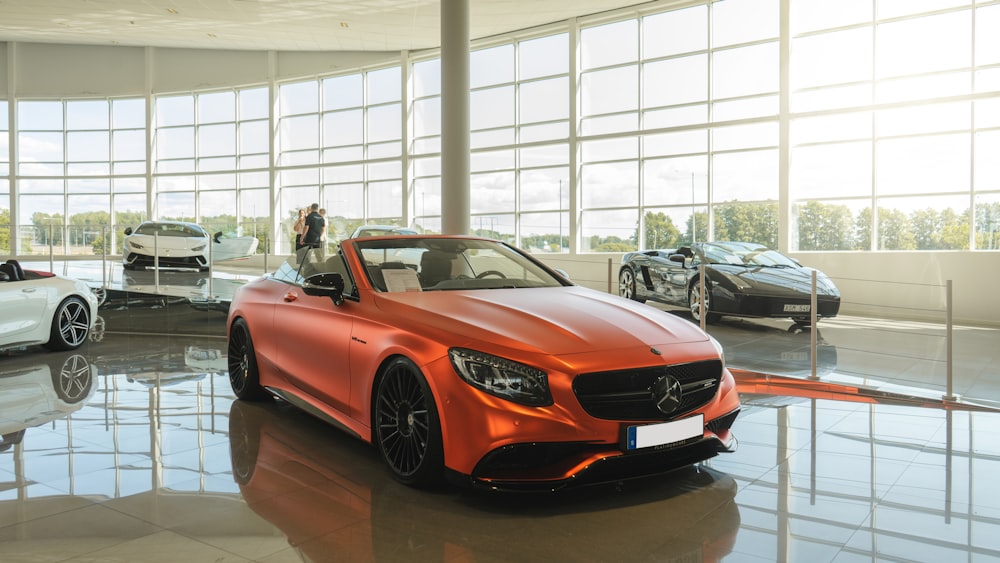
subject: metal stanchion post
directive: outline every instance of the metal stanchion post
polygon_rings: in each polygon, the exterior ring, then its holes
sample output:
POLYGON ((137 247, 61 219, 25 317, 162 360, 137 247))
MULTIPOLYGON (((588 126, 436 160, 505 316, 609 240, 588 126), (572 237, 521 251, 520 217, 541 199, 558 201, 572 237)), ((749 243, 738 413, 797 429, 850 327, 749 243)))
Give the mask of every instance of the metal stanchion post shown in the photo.
POLYGON ((707 324, 708 308, 706 305, 706 301, 707 281, 705 275, 705 266, 703 262, 699 266, 699 299, 700 321, 700 327, 703 331, 707 331, 707 324))
POLYGON ((952 301, 953 297, 953 280, 946 280, 946 394, 945 401, 958 401, 954 393, 953 384, 953 305, 952 301))
POLYGON ((49 271, 54 272, 53 243, 53 229, 54 225, 50 223, 49 226, 49 256, 50 266, 49 271))
POLYGON ((107 226, 102 226, 101 230, 102 230, 101 238, 102 242, 102 288, 107 290, 107 273, 108 237, 107 239, 108 233, 107 226))
POLYGON ((613 267, 612 260, 613 259, 609 258, 607 264, 607 291, 610 295, 612 292, 612 277, 613 267))
POLYGON ((159 292, 159 254, 158 250, 159 236, 158 231, 154 231, 154 259, 153 263, 154 269, 154 285, 158 294, 159 292))
POLYGON ((810 348, 811 366, 810 379, 818 379, 817 368, 817 341, 818 329, 817 324, 818 320, 817 275, 817 270, 812 270, 811 276, 810 313, 810 348))
POLYGON ((208 273, 209 277, 208 282, 208 293, 207 297, 210 299, 214 299, 214 291, 213 284, 214 272, 213 259, 214 241, 210 240, 209 245, 209 251, 208 255, 209 269, 208 273))

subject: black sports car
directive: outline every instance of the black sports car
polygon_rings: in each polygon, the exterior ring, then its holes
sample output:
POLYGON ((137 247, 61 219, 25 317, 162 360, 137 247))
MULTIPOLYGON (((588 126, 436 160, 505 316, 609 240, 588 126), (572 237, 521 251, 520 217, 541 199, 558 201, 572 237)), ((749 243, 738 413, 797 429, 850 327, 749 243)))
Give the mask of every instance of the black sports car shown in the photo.
MULTIPOLYGON (((811 296, 811 270, 795 260, 759 244, 746 242, 705 242, 668 250, 651 250, 623 255, 619 278, 619 291, 621 296, 642 302, 649 300, 689 308, 695 320, 701 321, 699 266, 705 264, 707 313, 706 322, 714 322, 722 315, 788 318, 806 325, 810 320, 811 296)), ((827 276, 817 270, 817 317, 832 317, 838 314, 840 303, 840 291, 827 276)))

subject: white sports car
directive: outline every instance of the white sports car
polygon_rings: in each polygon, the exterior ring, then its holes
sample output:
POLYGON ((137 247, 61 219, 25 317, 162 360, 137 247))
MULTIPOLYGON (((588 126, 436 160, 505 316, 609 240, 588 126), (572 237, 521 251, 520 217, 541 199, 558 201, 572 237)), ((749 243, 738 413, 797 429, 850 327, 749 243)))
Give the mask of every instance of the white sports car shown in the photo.
POLYGON ((221 232, 212 236, 198 224, 178 221, 147 221, 140 224, 134 231, 130 228, 126 228, 123 246, 123 267, 129 270, 155 266, 157 254, 160 267, 198 268, 201 272, 209 270, 209 262, 248 257, 256 252, 258 240, 253 236, 223 237, 221 232))
POLYGON ((94 326, 97 315, 98 298, 85 283, 46 272, 23 269, 16 260, 9 260, 0 265, 0 328, 0 348, 38 344, 54 350, 68 350, 77 348, 85 342, 94 326))

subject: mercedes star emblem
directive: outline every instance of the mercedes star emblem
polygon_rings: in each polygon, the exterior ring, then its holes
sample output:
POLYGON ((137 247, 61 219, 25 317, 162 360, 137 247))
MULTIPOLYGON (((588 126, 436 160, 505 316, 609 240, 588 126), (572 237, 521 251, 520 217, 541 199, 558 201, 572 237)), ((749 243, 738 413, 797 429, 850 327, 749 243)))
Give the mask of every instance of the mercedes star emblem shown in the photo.
POLYGON ((680 382, 670 375, 664 375, 657 379, 651 387, 651 392, 652 398, 658 410, 665 414, 670 414, 680 407, 682 398, 682 388, 680 382))

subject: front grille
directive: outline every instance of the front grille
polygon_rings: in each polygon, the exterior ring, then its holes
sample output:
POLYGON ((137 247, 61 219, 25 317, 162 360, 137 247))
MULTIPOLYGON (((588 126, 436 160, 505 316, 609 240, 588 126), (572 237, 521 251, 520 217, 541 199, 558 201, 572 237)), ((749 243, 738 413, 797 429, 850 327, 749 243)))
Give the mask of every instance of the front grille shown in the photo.
POLYGON ((708 360, 692 363, 605 372, 582 374, 575 378, 573 388, 578 400, 587 413, 596 418, 614 420, 667 420, 677 418, 709 402, 715 395, 721 379, 723 366, 721 360, 708 360), (682 391, 680 403, 669 413, 662 412, 657 408, 652 392, 653 385, 660 377, 671 376, 680 383, 682 391))

